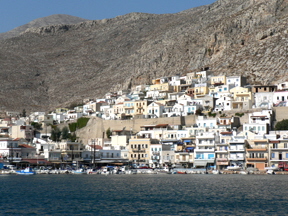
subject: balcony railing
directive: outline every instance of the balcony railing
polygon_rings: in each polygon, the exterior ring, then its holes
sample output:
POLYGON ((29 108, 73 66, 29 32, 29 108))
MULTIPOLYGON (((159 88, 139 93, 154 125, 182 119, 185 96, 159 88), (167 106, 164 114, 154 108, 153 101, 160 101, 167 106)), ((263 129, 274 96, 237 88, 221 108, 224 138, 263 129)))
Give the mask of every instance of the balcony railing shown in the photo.
POLYGON ((216 158, 216 161, 219 162, 224 162, 228 161, 228 158, 216 158))
POLYGON ((244 157, 229 157, 229 160, 244 160, 244 157))
POLYGON ((267 161, 267 157, 262 158, 258 157, 254 157, 256 158, 246 158, 247 161, 267 161))
POLYGON ((135 153, 145 153, 147 151, 145 150, 132 149, 132 152, 135 153))

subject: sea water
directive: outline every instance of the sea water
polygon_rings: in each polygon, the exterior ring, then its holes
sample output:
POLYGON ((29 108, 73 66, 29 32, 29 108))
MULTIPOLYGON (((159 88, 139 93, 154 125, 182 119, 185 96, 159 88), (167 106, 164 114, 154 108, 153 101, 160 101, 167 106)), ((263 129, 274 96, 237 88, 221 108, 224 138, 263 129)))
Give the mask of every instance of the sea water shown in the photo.
POLYGON ((44 175, 22 176, 12 175, 0 176, 1 187, 0 192, 1 198, 0 215, 122 215, 288 215, 287 175, 180 175, 156 174, 152 175, 146 174, 140 175, 135 175, 44 175))

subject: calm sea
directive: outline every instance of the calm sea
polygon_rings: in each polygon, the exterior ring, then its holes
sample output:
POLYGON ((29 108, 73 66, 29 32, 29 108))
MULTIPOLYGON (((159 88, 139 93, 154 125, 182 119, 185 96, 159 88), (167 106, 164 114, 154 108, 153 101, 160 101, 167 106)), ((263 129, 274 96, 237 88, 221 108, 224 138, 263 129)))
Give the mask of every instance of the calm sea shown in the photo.
POLYGON ((1 198, 0 215, 114 215, 235 215, 288 215, 288 175, 282 175, 172 175, 162 174, 154 175, 144 174, 142 175, 64 175, 0 176, 1 187, 0 192, 1 198))

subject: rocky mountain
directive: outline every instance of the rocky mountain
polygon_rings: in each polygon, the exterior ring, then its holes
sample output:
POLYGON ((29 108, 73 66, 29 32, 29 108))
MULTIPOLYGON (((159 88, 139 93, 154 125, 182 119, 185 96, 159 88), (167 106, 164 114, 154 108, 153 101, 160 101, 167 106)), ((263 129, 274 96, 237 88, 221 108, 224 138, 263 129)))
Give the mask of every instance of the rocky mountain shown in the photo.
POLYGON ((288 42, 288 0, 218 0, 214 4, 191 9, 175 14, 165 14, 161 15, 137 13, 133 13, 111 19, 87 21, 76 24, 54 25, 29 28, 19 36, 0 41, 0 77, 2 81, 0 99, 2 109, 19 110, 47 110, 81 100, 81 98, 101 97, 108 91, 131 87, 132 85, 150 83, 151 79, 178 73, 183 74, 206 67, 218 74, 225 74, 232 75, 237 74, 247 76, 251 84, 269 84, 286 79, 287 72, 288 42))
POLYGON ((53 15, 37 19, 34 20, 26 24, 15 28, 10 31, 4 33, 0 33, 0 40, 18 36, 23 32, 29 28, 35 27, 34 28, 46 26, 50 25, 69 24, 75 24, 86 21, 88 20, 82 18, 69 15, 60 14, 56 14, 54 15, 53 15))

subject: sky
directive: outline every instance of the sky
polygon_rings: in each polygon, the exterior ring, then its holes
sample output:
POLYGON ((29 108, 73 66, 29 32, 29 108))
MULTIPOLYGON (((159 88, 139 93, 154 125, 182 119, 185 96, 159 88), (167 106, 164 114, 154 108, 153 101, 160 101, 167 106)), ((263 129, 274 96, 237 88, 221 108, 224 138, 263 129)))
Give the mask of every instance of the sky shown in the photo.
POLYGON ((0 0, 0 33, 6 32, 31 21, 38 18, 49 16, 55 14, 65 14, 79 17, 92 20, 99 20, 107 18, 111 18, 133 12, 138 12, 160 14, 171 13, 175 13, 195 7, 210 4, 217 0, 0 0))

